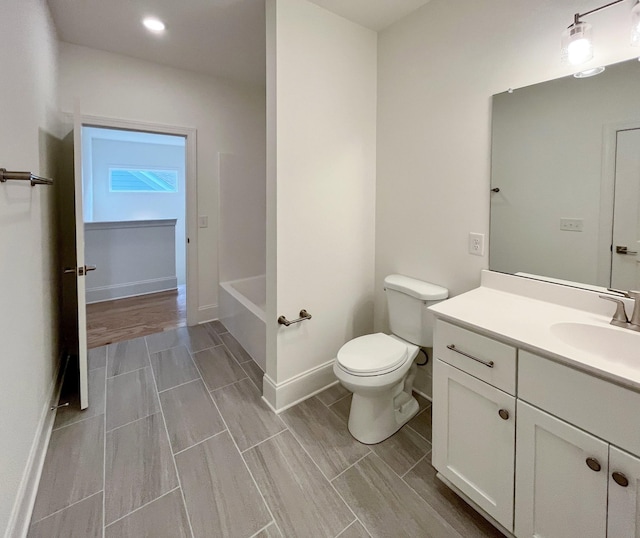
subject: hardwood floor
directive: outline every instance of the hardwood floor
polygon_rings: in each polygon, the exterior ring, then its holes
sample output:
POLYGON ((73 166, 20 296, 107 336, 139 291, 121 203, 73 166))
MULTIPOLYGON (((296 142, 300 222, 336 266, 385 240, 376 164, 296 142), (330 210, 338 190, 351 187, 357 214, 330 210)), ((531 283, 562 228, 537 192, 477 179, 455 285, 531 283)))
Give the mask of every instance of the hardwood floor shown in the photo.
POLYGON ((88 348, 94 348, 179 327, 186 325, 186 291, 185 286, 181 286, 176 290, 87 305, 87 332, 88 348))

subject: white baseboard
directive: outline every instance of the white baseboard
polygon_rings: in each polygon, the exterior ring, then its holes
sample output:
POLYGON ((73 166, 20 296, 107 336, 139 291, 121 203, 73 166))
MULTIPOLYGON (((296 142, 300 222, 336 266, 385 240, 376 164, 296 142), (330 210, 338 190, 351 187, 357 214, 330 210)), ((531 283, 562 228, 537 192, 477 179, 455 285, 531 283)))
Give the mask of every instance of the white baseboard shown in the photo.
POLYGON ((89 288, 86 291, 86 302, 89 304, 118 299, 177 289, 177 278, 175 276, 163 278, 152 279, 134 282, 89 288))
POLYGON ((331 360, 294 377, 276 384, 266 373, 263 379, 263 398, 277 414, 309 398, 335 384, 337 380, 333 370, 334 359, 331 360))
POLYGON ((215 320, 219 318, 219 309, 217 303, 212 305, 206 305, 198 307, 198 323, 204 323, 209 322, 215 320))
POLYGON ((61 368, 64 360, 60 356, 56 373, 49 389, 48 396, 43 407, 38 425, 21 481, 6 531, 5 538, 23 538, 27 536, 28 530, 47 451, 55 419, 56 413, 50 409, 52 405, 56 405, 59 399, 62 386, 61 368))

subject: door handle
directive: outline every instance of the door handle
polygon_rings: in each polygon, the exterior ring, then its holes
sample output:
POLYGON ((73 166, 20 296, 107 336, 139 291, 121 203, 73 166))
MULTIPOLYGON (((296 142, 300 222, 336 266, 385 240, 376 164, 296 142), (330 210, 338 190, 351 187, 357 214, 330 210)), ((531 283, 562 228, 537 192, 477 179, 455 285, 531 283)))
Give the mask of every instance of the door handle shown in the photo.
POLYGON ((629 255, 636 255, 639 253, 636 251, 629 251, 627 246, 616 245, 616 254, 629 255))
POLYGON ((76 268, 74 267, 68 267, 64 269, 64 273, 66 274, 70 273, 77 274, 80 276, 84 276, 87 272, 94 271, 98 268, 94 265, 86 265, 83 267, 76 268))

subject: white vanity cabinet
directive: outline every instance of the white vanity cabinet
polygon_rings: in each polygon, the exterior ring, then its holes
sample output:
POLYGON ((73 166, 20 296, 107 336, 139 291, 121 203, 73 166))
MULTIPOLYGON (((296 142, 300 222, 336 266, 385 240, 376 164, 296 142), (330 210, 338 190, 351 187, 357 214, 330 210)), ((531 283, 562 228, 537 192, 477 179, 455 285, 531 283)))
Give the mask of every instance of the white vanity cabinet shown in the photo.
POLYGON ((434 343, 433 406, 433 464, 441 476, 498 523, 519 538, 640 538, 640 391, 622 386, 559 362, 438 319, 434 343))
POLYGON ((601 538, 606 537, 607 515, 607 480, 608 444, 595 437, 519 400, 517 406, 516 492, 516 502, 515 535, 524 537, 601 538))
POLYGON ((504 527, 512 529, 513 519, 514 456, 516 400, 514 396, 487 382, 498 383, 502 388, 515 389, 515 348, 439 321, 434 349, 433 424, 434 435, 432 463, 444 477, 504 527))

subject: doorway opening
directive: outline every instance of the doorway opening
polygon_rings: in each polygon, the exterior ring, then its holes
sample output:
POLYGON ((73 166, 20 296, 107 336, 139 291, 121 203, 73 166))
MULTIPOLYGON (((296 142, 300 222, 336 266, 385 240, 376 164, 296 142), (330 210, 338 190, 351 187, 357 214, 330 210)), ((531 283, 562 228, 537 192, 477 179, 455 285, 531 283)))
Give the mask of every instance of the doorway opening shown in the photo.
POLYGON ((111 127, 82 125, 82 181, 85 242, 85 259, 97 269, 86 274, 87 346, 92 348, 187 325, 187 211, 186 136, 180 135, 119 129, 111 127))

